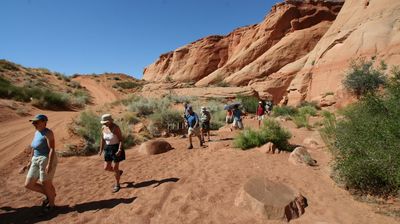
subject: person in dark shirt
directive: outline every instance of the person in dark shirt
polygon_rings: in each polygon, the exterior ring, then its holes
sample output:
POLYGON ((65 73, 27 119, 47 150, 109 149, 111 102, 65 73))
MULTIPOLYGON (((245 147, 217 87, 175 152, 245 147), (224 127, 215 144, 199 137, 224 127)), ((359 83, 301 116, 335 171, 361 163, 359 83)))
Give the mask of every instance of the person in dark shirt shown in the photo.
POLYGON ((264 118, 264 114, 265 112, 264 108, 263 103, 264 102, 260 101, 259 102, 256 112, 258 122, 258 126, 260 129, 261 122, 264 118))
POLYGON ((200 146, 203 146, 200 133, 200 123, 198 115, 194 112, 191 106, 188 106, 187 113, 188 111, 186 118, 188 126, 188 128, 189 144, 188 149, 192 149, 193 147, 192 140, 192 136, 197 136, 200 142, 200 146))

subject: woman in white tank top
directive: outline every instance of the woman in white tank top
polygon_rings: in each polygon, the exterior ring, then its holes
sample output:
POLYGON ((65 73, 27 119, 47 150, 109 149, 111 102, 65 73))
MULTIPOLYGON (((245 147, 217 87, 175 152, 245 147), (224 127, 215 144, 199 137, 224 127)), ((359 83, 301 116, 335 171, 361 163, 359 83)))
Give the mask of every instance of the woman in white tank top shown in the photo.
POLYGON ((104 149, 104 161, 105 159, 104 169, 107 171, 114 172, 115 174, 116 184, 113 189, 114 193, 120 191, 120 176, 122 175, 123 171, 119 169, 119 162, 125 160, 125 152, 121 145, 123 145, 122 140, 122 135, 119 126, 114 123, 111 114, 104 114, 101 119, 101 124, 103 124, 101 136, 99 155, 101 155, 104 149), (114 161, 114 167, 113 163, 114 161))

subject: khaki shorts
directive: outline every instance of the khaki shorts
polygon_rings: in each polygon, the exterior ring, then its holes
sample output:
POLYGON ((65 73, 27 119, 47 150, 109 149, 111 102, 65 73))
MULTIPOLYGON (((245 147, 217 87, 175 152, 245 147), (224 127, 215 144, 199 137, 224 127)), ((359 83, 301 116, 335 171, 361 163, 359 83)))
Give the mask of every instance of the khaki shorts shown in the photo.
POLYGON ((257 119, 258 120, 260 121, 264 119, 264 115, 259 116, 258 114, 257 119))
POLYGON ((200 136, 200 128, 196 127, 198 128, 195 128, 189 127, 188 131, 188 135, 194 136, 192 135, 196 136, 200 136))
POLYGON ((57 155, 54 155, 54 157, 51 171, 47 175, 46 171, 46 167, 48 163, 48 157, 44 156, 33 156, 31 161, 31 165, 28 172, 27 177, 27 179, 39 179, 41 183, 47 180, 52 180, 54 176, 57 164, 57 155))

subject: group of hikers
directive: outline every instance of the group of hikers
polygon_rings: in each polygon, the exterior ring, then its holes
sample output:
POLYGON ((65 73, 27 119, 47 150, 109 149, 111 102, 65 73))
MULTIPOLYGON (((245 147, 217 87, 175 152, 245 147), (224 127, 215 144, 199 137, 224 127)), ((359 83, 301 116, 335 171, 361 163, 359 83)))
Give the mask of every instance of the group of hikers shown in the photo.
MULTIPOLYGON (((192 106, 187 103, 184 103, 184 112, 183 117, 185 124, 188 129, 189 142, 188 149, 193 149, 192 137, 195 136, 199 137, 200 147, 202 147, 205 142, 205 136, 208 135, 208 141, 210 141, 210 129, 211 115, 205 106, 201 107, 200 117, 194 112, 192 106)), ((242 118, 246 113, 242 111, 239 107, 241 103, 235 103, 230 105, 224 105, 227 112, 225 120, 226 124, 232 124, 230 129, 232 132, 232 128, 237 129, 244 129, 242 118)), ((259 101, 256 112, 258 123, 259 128, 264 117, 264 115, 270 115, 273 107, 272 101, 259 101)))
MULTIPOLYGON (((45 195, 42 202, 42 207, 44 212, 49 212, 54 210, 55 206, 56 191, 52 181, 54 176, 57 165, 57 155, 55 151, 55 140, 54 133, 47 127, 48 117, 42 114, 38 114, 33 118, 29 120, 36 130, 31 144, 31 160, 19 171, 22 173, 29 168, 25 183, 25 188, 45 195)), ((119 163, 125 159, 125 152, 123 146, 123 140, 121 130, 119 126, 115 124, 111 114, 103 114, 100 121, 102 125, 101 138, 99 152, 99 157, 104 153, 104 170, 114 173, 116 183, 113 187, 112 192, 117 193, 120 189, 120 179, 123 172, 119 167, 119 163)), ((211 114, 206 107, 201 107, 200 117, 194 112, 192 106, 185 102, 184 106, 185 110, 183 116, 188 131, 189 143, 188 149, 193 149, 192 137, 197 136, 200 143, 200 148, 205 142, 205 135, 210 142, 210 130, 211 114)), ((231 107, 227 107, 226 124, 232 123, 233 128, 243 129, 242 116, 246 114, 239 109, 239 104, 235 104, 231 107)), ((269 114, 272 108, 272 104, 260 102, 257 109, 257 118, 260 123, 264 118, 264 114, 269 114)))

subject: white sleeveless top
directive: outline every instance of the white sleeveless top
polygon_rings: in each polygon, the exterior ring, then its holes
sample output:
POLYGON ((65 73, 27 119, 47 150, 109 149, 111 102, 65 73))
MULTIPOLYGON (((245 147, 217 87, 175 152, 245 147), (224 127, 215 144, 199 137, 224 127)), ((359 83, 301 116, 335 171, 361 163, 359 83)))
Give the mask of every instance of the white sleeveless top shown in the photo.
POLYGON ((105 141, 107 145, 111 145, 118 144, 120 142, 117 135, 113 134, 113 132, 105 132, 103 128, 103 138, 105 141))

